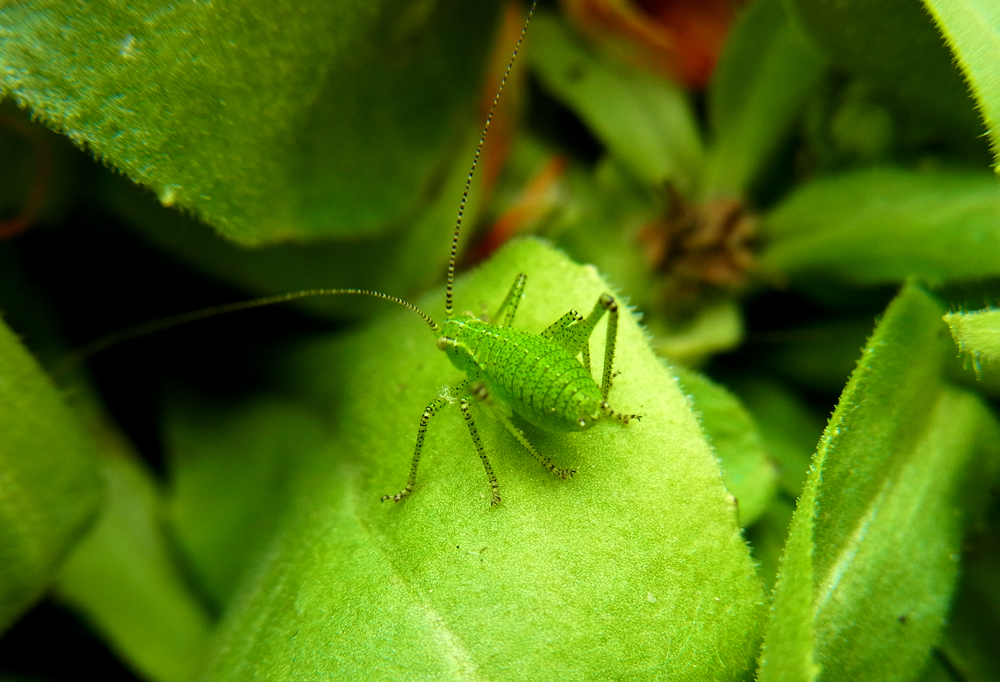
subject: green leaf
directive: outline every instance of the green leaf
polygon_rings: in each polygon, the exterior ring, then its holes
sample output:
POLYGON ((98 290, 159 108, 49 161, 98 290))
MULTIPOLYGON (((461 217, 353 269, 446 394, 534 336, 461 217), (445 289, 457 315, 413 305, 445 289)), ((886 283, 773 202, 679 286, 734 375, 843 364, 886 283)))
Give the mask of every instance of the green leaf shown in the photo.
POLYGON ((531 64, 545 87, 577 113, 609 150, 643 180, 652 185, 670 182, 685 190, 693 187, 701 174, 702 154, 701 140, 687 94, 677 85, 647 72, 597 57, 557 19, 541 12, 532 20, 531 64))
POLYGON ((496 14, 497 2, 345 3, 250 2, 164 4, 150 0, 130 3, 126 9, 109 0, 82 4, 35 0, 4 5, 0 10, 4 48, 0 58, 0 91, 136 181, 152 188, 164 204, 188 208, 230 239, 248 245, 333 235, 371 235, 410 218, 427 196, 442 191, 437 176, 451 154, 460 151, 454 131, 475 100, 496 14))
MULTIPOLYGON (((204 271, 238 286, 255 295, 266 295, 319 287, 348 287, 365 288, 401 295, 423 288, 440 279, 447 265, 457 206, 469 171, 470 156, 460 155, 451 161, 441 182, 442 189, 408 224, 396 226, 384 234, 344 241, 327 241, 309 244, 285 243, 249 250, 220 238, 189 217, 158 205, 124 180, 105 174, 97 186, 102 198, 114 211, 147 239, 204 271)), ((371 309, 367 302, 350 297, 303 299, 299 305, 316 313, 342 317, 346 314, 358 315, 371 309)), ((465 214, 467 225, 475 221, 481 208, 481 173, 474 181, 465 214)), ((466 129, 466 140, 472 150, 481 132, 481 121, 466 129)))
POLYGON ((75 549, 60 572, 56 587, 56 598, 67 603, 82 614, 120 656, 145 678, 157 682, 182 682, 189 679, 198 666, 209 630, 208 614, 187 585, 184 574, 174 557, 162 524, 163 502, 155 481, 119 435, 104 427, 99 432, 107 491, 107 500, 98 521, 75 549))
POLYGON ((874 84, 897 99, 900 110, 918 126, 933 128, 934 134, 966 146, 978 146, 982 128, 960 73, 932 21, 921 5, 911 0, 791 0, 787 3, 797 23, 824 51, 832 66, 874 84))
POLYGON ((224 408, 186 395, 182 401, 175 397, 165 414, 171 485, 168 509, 172 530, 191 567, 199 586, 220 610, 226 605, 242 576, 278 528, 290 503, 304 461, 327 463, 336 457, 329 447, 328 428, 312 411, 291 401, 268 398, 224 408))
MULTIPOLYGON (((285 381, 304 392, 337 431, 329 447, 312 465, 286 522, 231 603, 202 680, 296 676, 353 679, 590 679, 663 677, 681 680, 743 680, 754 664, 765 599, 713 455, 687 402, 663 362, 654 356, 631 314, 622 316, 615 366, 622 371, 609 397, 616 409, 641 412, 644 418, 627 426, 605 422, 582 434, 554 434, 526 428, 530 440, 560 465, 579 469, 568 482, 552 477, 474 405, 476 423, 498 477, 503 503, 490 509, 486 476, 455 406, 432 419, 414 494, 399 505, 378 502, 381 495, 399 490, 406 477, 420 414, 442 387, 459 379, 422 322, 405 310, 341 340, 321 339, 302 349, 284 369, 285 381)), ((511 244, 456 287, 457 310, 497 307, 519 270, 530 275, 515 325, 537 333, 571 307, 586 310, 607 287, 592 268, 577 266, 536 241, 511 244)), ((443 301, 439 292, 420 305, 436 315, 443 301)), ((594 340, 595 359, 604 344, 594 340)))
POLYGON ((815 87, 824 71, 823 59, 802 37, 789 20, 781 0, 758 0, 745 6, 732 28, 709 86, 708 97, 709 124, 713 135, 702 191, 706 198, 744 196, 755 178, 799 113, 806 97, 815 87))
POLYGON ((908 680, 917 677, 941 631, 957 577, 957 557, 967 525, 982 509, 1000 464, 1000 427, 991 413, 975 395, 949 387, 941 377, 949 349, 939 305, 915 287, 905 289, 888 309, 868 345, 824 434, 793 518, 775 590, 771 624, 762 655, 759 680, 813 680, 820 676, 830 680, 908 680))
POLYGON ((942 32, 976 99, 980 113, 986 124, 991 139, 995 160, 1000 154, 1000 85, 995 76, 997 63, 1000 58, 1000 14, 996 5, 982 0, 923 0, 923 4, 933 17, 938 28, 942 32))
POLYGON ((797 498, 801 493, 809 463, 825 426, 825 419, 799 397, 782 385, 760 376, 754 376, 737 384, 734 389, 752 416, 757 425, 767 453, 774 459, 778 467, 778 478, 782 491, 792 499, 797 498))
POLYGON ((1000 209, 1000 191, 993 176, 986 173, 956 172, 916 172, 892 168, 876 168, 820 179, 803 186, 763 219, 762 229, 769 243, 761 257, 762 267, 789 278, 834 277, 854 284, 865 285, 901 282, 912 276, 934 283, 999 276, 1000 272, 1000 228, 995 217, 1000 209))
POLYGON ((744 527, 753 524, 764 511, 773 497, 776 487, 776 469, 766 453, 756 424, 739 399, 724 388, 698 373, 679 365, 671 368, 676 375, 682 391, 690 397, 705 434, 719 459, 724 482, 737 501, 740 521, 744 527))
POLYGON ((0 631, 4 630, 44 592, 67 553, 87 527, 98 509, 102 491, 102 481, 94 444, 52 383, 6 325, 0 321, 0 494, 0 631))
POLYGON ((947 313, 943 318, 949 327, 953 338, 961 351, 971 357, 978 372, 983 363, 996 363, 1000 358, 1000 310, 988 309, 979 311, 947 313))

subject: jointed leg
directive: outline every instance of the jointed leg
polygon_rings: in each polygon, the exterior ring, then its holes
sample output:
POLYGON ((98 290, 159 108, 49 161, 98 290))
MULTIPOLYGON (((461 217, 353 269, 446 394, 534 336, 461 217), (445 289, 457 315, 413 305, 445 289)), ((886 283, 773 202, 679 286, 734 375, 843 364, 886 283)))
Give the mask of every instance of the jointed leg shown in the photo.
MULTIPOLYGON (((451 401, 449 396, 441 396, 428 405, 425 409, 421 418, 416 440, 415 448, 408 480, 404 489, 394 495, 386 495, 381 498, 382 502, 391 499, 396 502, 412 492, 420 459, 429 420, 443 407, 451 401)), ((465 391, 468 382, 464 381, 450 389, 452 394, 460 394, 465 391)))
POLYGON ((460 399, 460 407, 477 451, 486 471, 487 476, 492 489, 491 502, 491 506, 498 504, 501 500, 499 493, 497 479, 487 456, 486 452, 476 428, 469 407, 469 401, 465 398, 460 399))
POLYGON ((483 405, 488 408, 495 417, 514 438, 547 470, 561 479, 567 479, 577 472, 572 469, 564 469, 555 466, 551 459, 541 454, 530 442, 524 434, 512 421, 508 415, 493 402, 484 384, 477 382, 470 387, 471 394, 483 405))

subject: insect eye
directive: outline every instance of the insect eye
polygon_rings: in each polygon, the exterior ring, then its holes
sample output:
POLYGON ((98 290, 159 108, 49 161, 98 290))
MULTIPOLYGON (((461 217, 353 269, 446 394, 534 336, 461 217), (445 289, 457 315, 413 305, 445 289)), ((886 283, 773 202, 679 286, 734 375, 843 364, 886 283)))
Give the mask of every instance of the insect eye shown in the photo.
POLYGON ((438 350, 445 351, 450 346, 454 344, 454 339, 448 337, 442 336, 438 338, 436 343, 438 350))

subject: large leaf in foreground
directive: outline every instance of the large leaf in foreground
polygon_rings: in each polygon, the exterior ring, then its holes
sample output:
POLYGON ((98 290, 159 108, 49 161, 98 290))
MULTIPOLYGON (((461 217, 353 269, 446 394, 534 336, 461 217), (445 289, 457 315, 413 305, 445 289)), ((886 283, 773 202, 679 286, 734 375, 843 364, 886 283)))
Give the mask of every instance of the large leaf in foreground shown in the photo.
POLYGON ((980 512, 1000 462, 1000 429, 986 406, 974 395, 948 386, 941 377, 950 342, 937 303, 920 289, 906 288, 888 309, 868 345, 824 434, 793 518, 775 590, 771 624, 762 655, 759 680, 910 680, 918 675, 941 631, 957 577, 957 558, 966 524, 980 512))
POLYGON ((879 168, 819 179, 803 186, 763 219, 763 231, 769 243, 762 256, 763 267, 791 278, 829 276, 864 285, 904 281, 912 275, 933 282, 1000 276, 1000 224, 996 221, 1000 206, 1000 190, 993 175, 983 172, 917 172, 894 168, 879 168))
MULTIPOLYGON (((560 680, 667 677, 679 680, 743 679, 752 667, 764 613, 764 598, 716 462, 685 397, 630 315, 623 316, 619 335, 618 378, 610 398, 618 409, 640 412, 644 419, 627 427, 605 422, 582 434, 527 433, 540 450, 579 473, 568 482, 553 478, 475 406, 476 421, 499 479, 503 503, 490 509, 484 472, 456 407, 432 419, 414 495, 400 504, 379 504, 380 495, 398 490, 406 479, 419 415, 445 384, 459 379, 419 318, 402 311, 346 339, 315 342, 286 367, 286 380, 306 392, 338 430, 333 446, 313 461, 287 522, 244 582, 222 624, 213 659, 201 679, 291 678, 560 680)), ((537 333, 571 307, 587 309, 606 288, 592 268, 577 266, 539 242, 521 242, 505 249, 457 287, 458 309, 497 306, 519 270, 529 272, 528 290, 515 326, 537 333)), ((423 303, 436 314, 443 300, 438 295, 423 303)), ((604 345, 594 340, 595 358, 604 345)))
POLYGON ((56 388, 6 325, 0 322, 0 631, 4 630, 34 601, 42 595, 58 566, 97 511, 102 489, 102 481, 94 444, 56 388))
POLYGON ((452 133, 475 100, 496 14, 494 2, 408 3, 398 0, 365 3, 252 1, 165 4, 151 0, 123 4, 106 0, 84 3, 33 0, 0 6, 0 95, 8 96, 139 183, 152 187, 163 203, 189 208, 231 240, 251 244, 324 236, 373 234, 408 217, 426 197, 440 190, 437 173, 461 140, 452 133))

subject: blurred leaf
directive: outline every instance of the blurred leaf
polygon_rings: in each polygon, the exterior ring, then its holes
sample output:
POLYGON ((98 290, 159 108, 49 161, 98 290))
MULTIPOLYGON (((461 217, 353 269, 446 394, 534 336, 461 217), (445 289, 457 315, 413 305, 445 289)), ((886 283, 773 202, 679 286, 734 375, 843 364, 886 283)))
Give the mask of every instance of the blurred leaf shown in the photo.
POLYGON ((938 28, 947 40, 956 61, 961 68, 966 80, 977 100, 979 110, 991 138, 995 160, 1000 152, 1000 85, 995 77, 996 65, 1000 59, 1000 12, 995 4, 981 0, 923 0, 923 4, 933 17, 938 28))
POLYGON ((775 149, 800 111, 803 101, 816 85, 823 73, 823 59, 803 38, 789 20, 781 0, 755 0, 742 10, 732 28, 709 87, 708 108, 710 127, 713 135, 702 190, 704 198, 744 196, 757 173, 775 149))
POLYGON ((324 424, 309 410, 288 400, 263 399, 222 409, 187 395, 184 400, 175 400, 167 412, 167 433, 171 480, 169 514, 172 527, 202 589, 220 609, 226 605, 243 574, 270 539, 286 513, 303 460, 335 461, 328 445, 329 436, 324 424))
POLYGON ((701 306, 691 318, 685 319, 680 323, 667 316, 654 316, 647 322, 653 337, 653 344, 657 353, 678 363, 697 364, 712 355, 733 349, 739 345, 744 336, 743 312, 734 300, 722 300, 701 306))
POLYGON ((824 418, 787 388, 762 376, 753 376, 739 383, 734 389, 749 411, 758 427, 766 452, 777 462, 780 487, 790 499, 796 499, 801 493, 810 461, 824 428, 824 418))
POLYGON ((123 6, 109 0, 81 4, 34 0, 0 7, 5 49, 0 57, 0 91, 138 182, 152 187, 163 203, 188 208, 230 239, 247 245, 334 235, 368 236, 409 218, 428 196, 438 192, 442 163, 459 148, 453 132, 476 98, 498 3, 426 2, 332 3, 254 2, 164 4, 148 0, 123 6))
POLYGON ((1000 529, 995 508, 993 523, 970 540, 968 552, 969 560, 963 571, 940 649, 950 666, 964 682, 994 682, 1000 671, 1000 652, 996 645, 996 636, 1000 629, 1000 585, 997 580, 1000 570, 1000 529))
POLYGON ((935 129, 940 135, 964 144, 975 144, 983 131, 966 88, 948 50, 922 5, 912 0, 791 0, 787 4, 798 23, 826 54, 833 67, 874 83, 897 98, 908 115, 935 129))
MULTIPOLYGON (((829 318, 825 321, 800 328, 774 331, 763 337, 767 344, 762 346, 758 369, 766 369, 772 373, 806 389, 837 393, 842 390, 855 366, 874 324, 871 318, 829 318)), ((810 457, 815 448, 821 428, 809 452, 810 457)))
POLYGON ((983 363, 996 363, 1000 358, 1000 310, 989 309, 978 311, 948 313, 943 317, 950 329, 953 339, 961 351, 968 354, 972 359, 978 371, 983 363))
POLYGON ((760 259, 763 268, 790 278, 834 277, 860 286, 901 281, 913 276, 932 283, 1000 276, 1000 229, 996 217, 1000 207, 1000 191, 994 177, 986 173, 954 172, 916 172, 888 167, 859 171, 813 181, 801 187, 762 220, 762 230, 769 243, 760 259))
POLYGON ((67 553, 85 530, 98 509, 102 491, 101 475, 94 445, 56 388, 6 325, 0 321, 0 631, 4 630, 44 592, 67 553))
POLYGON ((208 633, 209 623, 207 614, 192 592, 171 553, 162 525, 162 500, 154 479, 119 436, 105 427, 99 432, 107 490, 107 501, 97 523, 78 545, 59 574, 56 596, 81 613, 120 656, 145 678, 157 682, 183 682, 189 679, 198 666, 208 633))
POLYGON ((949 387, 941 377, 948 343, 939 305, 915 287, 905 289, 890 306, 875 332, 828 425, 794 515, 775 590, 771 624, 761 657, 760 680, 864 679, 915 680, 940 634, 956 581, 958 552, 968 523, 980 513, 1000 465, 1000 425, 975 395, 949 387))
MULTIPOLYGON (((397 226, 383 234, 341 241, 273 244, 263 248, 249 250, 220 238, 189 217, 157 205, 124 180, 105 173, 97 187, 103 199, 122 218, 149 240, 206 272, 241 287, 254 295, 266 295, 319 287, 350 287, 367 288, 399 295, 406 295, 440 279, 445 271, 457 208, 468 173, 471 156, 461 155, 450 160, 439 191, 411 221, 397 226)), ((342 317, 370 310, 369 302, 350 297, 303 299, 299 305, 316 313, 342 317)), ((473 224, 482 208, 481 175, 474 180, 466 210, 466 224, 473 224)), ((470 154, 481 132, 481 122, 465 128, 470 154)))
POLYGON ((746 531, 747 540, 753 557, 758 564, 758 571, 769 590, 773 590, 794 509, 794 501, 779 495, 774 497, 762 516, 746 531))
MULTIPOLYGON (((459 379, 420 320, 402 310, 374 326, 340 340, 319 340, 303 349, 284 370, 285 381, 305 392, 337 430, 329 449, 313 460, 285 523, 226 614, 205 679, 302 676, 354 679, 433 678, 547 679, 648 677, 668 673, 675 679, 710 680, 743 679, 752 667, 764 614, 763 596, 716 462, 685 399, 629 314, 621 321, 616 365, 621 371, 610 398, 617 409, 640 411, 644 419, 627 427, 605 422, 581 435, 526 431, 539 450, 579 472, 568 482, 552 478, 475 405, 476 422, 499 479, 503 504, 488 508, 488 485, 462 419, 452 407, 431 421, 415 492, 400 505, 378 503, 381 495, 399 490, 406 476, 419 416, 443 385, 459 379)), ((518 311, 517 328, 538 332, 572 306, 584 309, 606 288, 592 268, 577 266, 536 241, 511 244, 456 287, 457 309, 497 306, 519 270, 529 272, 528 292, 518 311)), ((435 313, 442 300, 439 292, 419 305, 435 313)), ((601 327, 593 351, 601 350, 601 327)))
POLYGON ((533 21, 531 55, 533 68, 547 89, 575 111, 607 148, 644 181, 654 186, 669 182, 685 190, 694 187, 701 173, 702 144, 688 96, 678 85, 641 70, 599 58, 559 20, 540 12, 533 21))
POLYGON ((737 500, 740 523, 745 527, 754 523, 764 512, 774 495, 776 484, 776 470, 764 449, 757 426, 751 416, 737 398, 724 388, 698 373, 680 366, 673 366, 672 370, 677 377, 681 390, 691 398, 693 410, 698 417, 705 434, 720 462, 724 483, 737 500))

